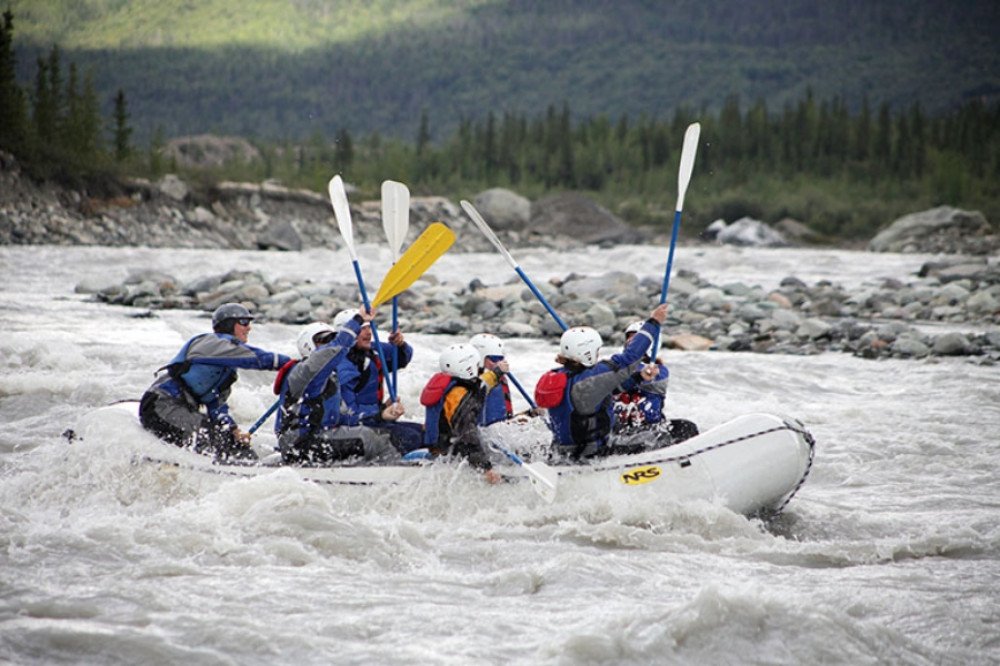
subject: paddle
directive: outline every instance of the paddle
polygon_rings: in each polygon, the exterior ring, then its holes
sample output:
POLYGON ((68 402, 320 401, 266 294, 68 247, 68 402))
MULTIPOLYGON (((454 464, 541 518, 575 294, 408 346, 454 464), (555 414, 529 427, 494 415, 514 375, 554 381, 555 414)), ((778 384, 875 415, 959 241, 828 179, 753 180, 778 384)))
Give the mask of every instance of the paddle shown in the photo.
POLYGON ((512 373, 509 372, 505 374, 511 381, 522 395, 528 403, 531 409, 537 409, 537 405, 519 382, 512 373))
POLYGON ((493 442, 492 446, 504 454, 527 473, 533 489, 548 503, 552 503, 556 496, 558 480, 558 472, 549 466, 541 462, 527 463, 513 452, 493 442))
MULTIPOLYGON (((330 181, 328 187, 330 199, 341 234, 350 256, 365 307, 371 309, 364 282, 353 243, 353 229, 348 201, 342 178, 336 174, 330 181)), ((377 332, 377 328, 373 319, 370 324, 374 344, 372 346, 383 369, 388 367, 382 356, 381 346, 377 332)), ((390 381, 386 381, 390 397, 390 402, 395 403, 396 398, 395 388, 390 381)))
POLYGON ((460 201, 462 207, 476 225, 497 249, 509 264, 527 285, 552 316, 564 332, 568 327, 559 316, 523 271, 473 205, 465 200, 460 201))
MULTIPOLYGON (((442 223, 433 223, 424 231, 386 275, 372 304, 373 308, 395 297, 411 285, 454 243, 455 234, 442 223)), ((248 432, 252 435, 280 405, 280 398, 258 419, 248 432)))
POLYGON ((399 259, 387 273, 372 303, 372 307, 376 307, 400 294, 413 284, 455 241, 455 233, 442 223, 436 222, 429 225, 399 259))
MULTIPOLYGON (((409 222, 409 189, 403 184, 395 181, 387 180, 382 183, 381 191, 382 201, 382 217, 383 227, 389 243, 393 264, 398 261, 401 249, 408 230, 409 222)), ((398 348, 393 345, 392 385, 398 390, 398 348)), ((392 297, 392 332, 398 331, 398 297, 392 297)))
MULTIPOLYGON (((660 303, 666 303, 674 255, 685 196, 692 174, 700 133, 700 124, 696 122, 689 125, 685 132, 678 175, 678 193, 671 239, 661 294, 660 303)), ((655 360, 659 344, 659 336, 657 332, 650 348, 650 358, 655 360)))
POLYGON ((249 429, 247 433, 251 435, 255 433, 264 423, 278 408, 280 404, 280 397, 279 400, 275 401, 268 409, 249 429))

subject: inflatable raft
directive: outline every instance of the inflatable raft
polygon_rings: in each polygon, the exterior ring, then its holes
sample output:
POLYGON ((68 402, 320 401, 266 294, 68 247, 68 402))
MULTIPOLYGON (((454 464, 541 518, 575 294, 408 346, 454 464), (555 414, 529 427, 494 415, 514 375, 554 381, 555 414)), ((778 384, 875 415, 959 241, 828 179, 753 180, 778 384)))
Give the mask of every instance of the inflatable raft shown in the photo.
MULTIPOLYGON (((717 501, 733 511, 746 515, 774 513, 784 508, 808 477, 814 458, 815 440, 799 421, 770 414, 757 413, 740 416, 676 445, 632 455, 607 457, 587 464, 549 466, 539 463, 514 464, 505 456, 498 456, 499 469, 507 480, 537 484, 537 474, 531 474, 533 465, 540 465, 551 478, 551 487, 538 489, 548 502, 585 495, 611 494, 648 502, 717 501)), ((428 466, 448 463, 429 460, 402 461, 390 465, 348 464, 325 467, 282 466, 276 454, 264 455, 260 463, 239 465, 220 464, 210 457, 165 444, 139 425, 136 402, 123 402, 93 410, 80 425, 77 434, 81 439, 114 437, 136 443, 134 461, 203 471, 218 474, 249 477, 273 473, 277 466, 295 470, 303 479, 322 484, 351 486, 405 483, 424 473, 428 466)))

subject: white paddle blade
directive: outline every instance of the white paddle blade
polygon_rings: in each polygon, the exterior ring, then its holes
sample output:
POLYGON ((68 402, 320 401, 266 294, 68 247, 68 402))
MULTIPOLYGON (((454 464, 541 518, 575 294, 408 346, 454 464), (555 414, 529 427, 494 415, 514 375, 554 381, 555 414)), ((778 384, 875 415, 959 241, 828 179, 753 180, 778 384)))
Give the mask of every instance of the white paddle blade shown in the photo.
POLYGON ((353 238, 353 230, 350 212, 349 204, 343 182, 339 175, 335 175, 329 182, 329 195, 339 229, 352 260, 356 260, 353 238))
POLYGON ((461 206, 481 231, 491 242, 515 271, 519 268, 519 266, 492 230, 487 224, 479 212, 471 203, 466 200, 460 200, 461 206))
POLYGON ((409 190, 404 184, 386 179, 382 184, 381 190, 382 202, 382 223, 389 244, 393 262, 398 261, 403 243, 408 229, 409 211, 409 190))
POLYGON ((700 136, 700 123, 695 122, 689 125, 685 133, 678 177, 678 197, 675 211, 682 211, 686 192, 691 178, 700 136))
POLYGON ((399 258, 408 231, 410 206, 410 193, 408 188, 404 183, 394 182, 391 187, 393 201, 390 222, 393 227, 391 245, 394 260, 399 258))
POLYGON ((556 497, 558 480, 558 473, 552 468, 540 462, 533 463, 523 463, 522 468, 528 473, 530 481, 535 492, 547 502, 552 503, 556 497))

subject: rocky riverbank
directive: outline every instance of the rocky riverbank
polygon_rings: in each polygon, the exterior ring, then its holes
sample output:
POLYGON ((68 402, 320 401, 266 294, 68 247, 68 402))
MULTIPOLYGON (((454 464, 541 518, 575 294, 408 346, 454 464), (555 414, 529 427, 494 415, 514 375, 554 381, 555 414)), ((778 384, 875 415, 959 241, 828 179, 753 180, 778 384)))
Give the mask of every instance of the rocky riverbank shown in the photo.
MULTIPOLYGON (((967 356, 978 362, 995 363, 1000 359, 1000 264, 986 259, 955 258, 924 265, 915 281, 890 280, 852 293, 829 281, 808 285, 793 277, 785 278, 775 291, 740 283, 712 284, 692 272, 679 270, 671 282, 667 346, 680 349, 795 354, 841 351, 868 358, 924 358, 934 356, 967 356)), ((335 312, 361 300, 356 284, 295 283, 285 280, 270 281, 257 271, 208 275, 182 285, 170 275, 139 271, 120 285, 79 285, 77 291, 108 303, 138 307, 137 316, 152 316, 160 308, 180 308, 210 311, 227 301, 243 302, 264 319, 294 324, 331 319, 335 312)), ((562 331, 534 295, 519 281, 491 287, 475 281, 461 288, 422 279, 401 296, 402 326, 408 331, 462 335, 490 332, 506 337, 557 337, 562 331)), ((596 327, 608 342, 620 342, 624 327, 657 301, 661 285, 623 270, 599 275, 569 275, 561 280, 537 285, 549 303, 567 320, 596 327)))
MULTIPOLYGON (((916 279, 896 279, 851 292, 834 283, 806 284, 790 275, 773 292, 741 283, 712 284, 692 272, 678 271, 671 281, 668 345, 678 348, 799 354, 840 351, 870 358, 918 358, 959 355, 990 364, 1000 359, 1000 239, 981 214, 944 207, 909 215, 889 225, 870 242, 868 251, 941 253, 941 260, 920 267, 916 279)), ((270 183, 220 183, 201 193, 173 175, 154 182, 132 180, 109 187, 102 195, 29 183, 9 156, 0 153, 0 244, 47 244, 252 249, 294 251, 315 247, 338 248, 344 244, 325 195, 270 183)), ((105 302, 135 307, 142 317, 164 308, 213 309, 225 301, 242 301, 266 319, 293 324, 330 318, 335 311, 360 300, 355 284, 321 284, 271 280, 258 273, 211 274, 181 285, 173 276, 145 272, 132 275, 122 284, 79 284, 77 290, 105 302)), ((402 296, 406 330, 464 335, 487 331, 505 336, 556 337, 561 331, 532 293, 515 279, 505 286, 486 286, 475 281, 460 288, 421 280, 402 296)), ((635 243, 650 239, 653 232, 633 229, 579 194, 560 194, 532 202, 508 190, 487 190, 472 199, 507 247, 540 246, 557 251, 587 244, 635 243)), ((625 270, 603 275, 573 275, 539 286, 552 306, 574 322, 595 326, 609 342, 617 341, 636 312, 646 311, 658 300, 660 285, 642 281, 625 270)), ((411 198, 409 242, 434 220, 452 227, 462 240, 448 252, 494 252, 494 248, 455 203, 442 197, 411 198)), ((722 220, 712 224, 715 235, 735 244, 793 244, 808 236, 808 228, 791 220, 768 230, 759 222, 745 218, 727 226, 722 220)), ((356 201, 352 198, 355 243, 384 242, 379 201, 356 201)), ((650 242, 666 243, 662 235, 650 242)))

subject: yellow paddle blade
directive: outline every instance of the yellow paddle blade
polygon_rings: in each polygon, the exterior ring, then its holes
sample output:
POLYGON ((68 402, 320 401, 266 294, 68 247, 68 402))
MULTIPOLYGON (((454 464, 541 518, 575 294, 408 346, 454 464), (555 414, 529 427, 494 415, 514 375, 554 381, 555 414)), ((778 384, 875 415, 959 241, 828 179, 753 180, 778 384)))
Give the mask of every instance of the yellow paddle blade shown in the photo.
POLYGON ((387 273, 374 299, 371 304, 373 308, 391 299, 411 286, 437 259, 441 257, 454 242, 455 233, 442 223, 436 222, 428 226, 424 231, 410 246, 387 273))

